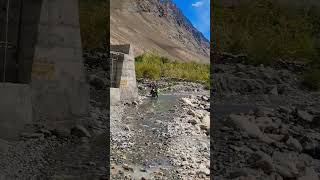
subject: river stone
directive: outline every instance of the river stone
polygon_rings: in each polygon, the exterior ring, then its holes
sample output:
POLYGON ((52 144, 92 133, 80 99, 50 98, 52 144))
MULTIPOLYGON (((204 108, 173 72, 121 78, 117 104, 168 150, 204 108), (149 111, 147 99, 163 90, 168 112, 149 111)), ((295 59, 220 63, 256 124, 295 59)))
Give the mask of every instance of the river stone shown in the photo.
POLYGON ((200 124, 199 126, 201 130, 205 130, 208 134, 210 129, 210 128, 211 127, 203 124, 200 124))
POLYGON ((298 178, 297 180, 319 180, 319 176, 318 175, 313 168, 307 167, 309 168, 306 168, 303 176, 298 178))
POLYGON ((10 148, 11 146, 11 145, 8 141, 1 139, 0 140, 0 153, 2 154, 6 154, 10 148))
POLYGON ((297 116, 301 119, 308 122, 312 122, 314 117, 312 115, 305 111, 299 110, 297 112, 297 116))
POLYGON ((259 151, 255 152, 252 156, 252 158, 256 159, 256 163, 255 161, 254 166, 261 169, 266 173, 271 173, 274 169, 272 160, 270 156, 261 151, 259 151))
POLYGON ((274 134, 267 134, 270 138, 277 141, 281 141, 284 137, 284 135, 274 134))
POLYGON ((270 117, 259 117, 255 119, 255 122, 258 127, 262 130, 267 129, 265 128, 277 129, 279 125, 278 125, 275 123, 273 121, 270 117))
POLYGON ((302 146, 298 140, 292 137, 288 137, 290 138, 286 141, 286 143, 288 146, 289 147, 292 149, 297 150, 295 151, 301 152, 303 148, 302 147, 302 146))
POLYGON ((277 86, 274 86, 270 91, 269 93, 272 95, 278 95, 278 90, 277 86))
POLYGON ((201 97, 203 101, 209 101, 209 98, 207 96, 203 96, 201 97))
POLYGON ((279 112, 287 114, 289 114, 293 111, 288 107, 284 106, 280 106, 278 109, 279 112))
POLYGON ((127 164, 123 164, 122 166, 124 170, 134 172, 133 168, 127 164))
MULTIPOLYGON (((125 131, 131 131, 130 127, 127 125, 125 125, 124 128, 125 131)), ((159 121, 158 119, 157 121, 159 121)), ((161 122, 161 121, 160 120, 160 122, 161 122)))
POLYGON ((44 134, 40 133, 23 133, 22 132, 21 137, 29 139, 35 139, 44 138, 44 134))
POLYGON ((48 137, 52 135, 52 134, 49 130, 45 129, 41 129, 37 132, 44 134, 45 137, 48 137))
POLYGON ((188 120, 188 123, 192 123, 190 124, 194 125, 198 124, 198 121, 194 118, 192 118, 188 120))
POLYGON ((191 109, 190 108, 187 112, 188 115, 192 115, 190 116, 196 117, 196 112, 195 112, 191 109))
POLYGON ((241 177, 246 177, 246 178, 253 174, 256 174, 256 170, 249 168, 237 168, 237 169, 230 172, 229 174, 229 178, 233 179, 241 177))
POLYGON ((204 108, 204 107, 200 109, 202 110, 195 110, 196 114, 196 116, 200 119, 202 119, 204 116, 210 114, 205 110, 203 110, 204 108))
POLYGON ((195 106, 191 101, 190 99, 186 98, 182 98, 182 100, 184 103, 193 107, 195 106))
POLYGON ((273 116, 274 114, 274 110, 270 108, 264 107, 260 107, 256 109, 254 113, 256 117, 264 117, 273 116))
POLYGON ((71 129, 71 134, 79 137, 91 137, 91 136, 87 129, 81 125, 77 125, 71 129))
POLYGON ((227 118, 226 123, 229 125, 237 129, 239 129, 245 132, 250 136, 254 138, 256 138, 262 141, 267 143, 271 143, 274 142, 274 141, 263 133, 261 131, 258 126, 250 121, 249 120, 249 119, 254 117, 250 116, 245 116, 232 114, 227 118))
POLYGON ((181 164, 181 166, 186 167, 189 165, 188 161, 183 161, 181 164))
POLYGON ((210 170, 208 168, 207 169, 205 165, 201 164, 199 166, 198 174, 201 174, 210 175, 210 170))
POLYGON ((53 135, 58 137, 61 138, 65 138, 70 136, 70 130, 66 128, 58 128, 54 129, 51 131, 53 135))
POLYGON ((95 75, 90 75, 89 80, 90 85, 94 87, 96 88, 94 89, 100 90, 105 88, 105 84, 103 80, 97 76, 95 75))
POLYGON ((296 166, 296 154, 292 153, 285 152, 281 152, 275 151, 272 156, 272 159, 274 163, 275 171, 279 174, 284 178, 296 178, 299 176, 299 172, 296 166))
POLYGON ((210 116, 209 115, 205 115, 201 120, 201 122, 205 129, 208 129, 206 130, 210 129, 210 116))

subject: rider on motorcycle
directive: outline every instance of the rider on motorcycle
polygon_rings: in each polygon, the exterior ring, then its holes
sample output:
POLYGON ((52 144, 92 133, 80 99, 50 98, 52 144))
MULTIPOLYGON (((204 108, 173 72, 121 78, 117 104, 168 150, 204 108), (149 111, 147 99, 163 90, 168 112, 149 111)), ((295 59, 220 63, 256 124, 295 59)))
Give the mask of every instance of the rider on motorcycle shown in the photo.
POLYGON ((151 90, 150 95, 151 93, 152 97, 158 97, 159 91, 159 90, 155 83, 154 82, 149 86, 151 86, 151 90))

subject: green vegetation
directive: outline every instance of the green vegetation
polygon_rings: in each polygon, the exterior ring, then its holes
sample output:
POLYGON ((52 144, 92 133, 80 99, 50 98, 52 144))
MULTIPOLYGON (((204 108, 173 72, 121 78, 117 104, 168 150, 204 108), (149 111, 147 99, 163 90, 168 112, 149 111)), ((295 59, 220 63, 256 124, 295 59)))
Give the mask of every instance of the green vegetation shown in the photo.
POLYGON ((214 38, 216 50, 229 52, 237 54, 244 53, 248 55, 252 63, 257 64, 267 64, 271 63, 274 58, 283 58, 292 60, 296 60, 308 62, 316 60, 319 54, 320 43, 316 36, 320 33, 320 29, 316 29, 320 22, 320 14, 312 8, 306 8, 302 5, 298 7, 287 5, 281 5, 271 0, 261 0, 259 1, 251 1, 246 3, 240 4, 234 8, 220 6, 216 5, 213 10, 214 14, 214 38))
MULTIPOLYGON (((233 7, 227 7, 216 2, 212 9, 213 15, 213 39, 215 52, 229 52, 235 54, 247 54, 251 64, 271 64, 276 59, 281 59, 289 61, 300 61, 305 63, 320 64, 320 37, 320 7, 311 6, 306 3, 298 5, 291 5, 294 3, 281 4, 275 0, 249 0, 237 5, 233 7)), ((314 70, 303 77, 308 84, 315 84, 310 82, 320 82, 320 75, 316 76, 318 71, 314 70)))
POLYGON ((106 33, 108 20, 109 20, 107 14, 108 14, 107 1, 105 0, 80 0, 79 3, 80 25, 81 29, 82 43, 84 49, 89 50, 103 47, 103 43, 106 43, 107 39, 106 33))
POLYGON ((139 56, 135 58, 136 64, 136 74, 137 78, 146 78, 156 80, 160 79, 161 77, 174 78, 179 78, 191 81, 199 81, 205 84, 206 87, 209 88, 210 76, 210 64, 202 64, 194 62, 184 62, 175 60, 171 60, 165 57, 160 57, 157 53, 153 52, 151 53, 146 53, 139 56))

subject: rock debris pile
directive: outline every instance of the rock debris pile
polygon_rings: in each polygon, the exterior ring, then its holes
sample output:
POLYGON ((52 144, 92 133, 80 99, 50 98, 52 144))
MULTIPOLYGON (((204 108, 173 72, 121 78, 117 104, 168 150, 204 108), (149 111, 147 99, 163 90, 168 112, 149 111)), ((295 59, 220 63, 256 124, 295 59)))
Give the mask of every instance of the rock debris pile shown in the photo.
POLYGON ((225 64, 216 64, 213 69, 213 90, 211 94, 213 123, 215 128, 212 131, 212 150, 211 152, 212 162, 211 170, 216 179, 261 179, 280 180, 285 179, 312 180, 319 179, 320 169, 319 147, 320 139, 319 127, 320 117, 320 93, 306 90, 301 84, 301 80, 297 71, 289 68, 281 68, 277 69, 270 67, 245 65, 240 63, 229 63, 225 64))

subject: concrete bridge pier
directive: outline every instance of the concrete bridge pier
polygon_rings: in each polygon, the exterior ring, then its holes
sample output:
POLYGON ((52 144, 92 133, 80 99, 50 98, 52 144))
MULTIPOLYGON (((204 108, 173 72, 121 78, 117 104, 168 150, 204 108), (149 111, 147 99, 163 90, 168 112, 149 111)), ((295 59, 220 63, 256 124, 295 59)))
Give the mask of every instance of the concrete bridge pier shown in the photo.
POLYGON ((77 118, 88 115, 89 87, 85 79, 80 31, 78 7, 78 0, 35 0, 31 1, 17 0, 0 0, 0 8, 6 11, 1 11, 0 16, 0 75, 1 79, 0 86, 0 138, 12 140, 18 138, 20 133, 24 131, 27 124, 40 123, 52 128, 59 126, 63 126, 67 127, 74 125, 77 118), (9 6, 6 2, 10 2, 9 6))
POLYGON ((111 104, 122 102, 131 102, 137 99, 138 95, 137 85, 136 80, 135 65, 133 49, 129 44, 125 45, 111 45, 111 72, 111 89, 110 93, 111 104))
POLYGON ((82 116, 88 113, 89 88, 85 80, 84 68, 82 54, 82 50, 78 9, 78 0, 70 0, 66 1, 56 0, 43 0, 41 10, 40 22, 38 27, 38 40, 35 48, 35 52, 33 60, 31 80, 33 109, 34 111, 34 120, 39 121, 48 120, 48 123, 56 123, 70 120, 74 116, 82 116))

